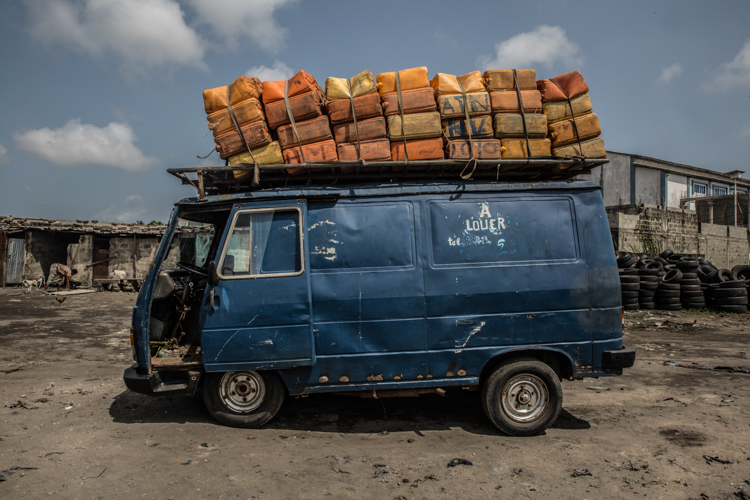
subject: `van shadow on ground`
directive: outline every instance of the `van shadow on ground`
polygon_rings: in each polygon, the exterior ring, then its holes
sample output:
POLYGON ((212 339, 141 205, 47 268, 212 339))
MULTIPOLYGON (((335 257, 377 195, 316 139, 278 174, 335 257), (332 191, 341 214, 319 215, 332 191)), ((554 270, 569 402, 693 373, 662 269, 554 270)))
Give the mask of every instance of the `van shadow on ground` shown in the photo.
MULTIPOLYGON (((478 391, 448 390, 445 397, 429 394, 414 398, 364 399, 360 397, 322 394, 296 399, 288 396, 277 416, 264 427, 283 430, 347 433, 414 432, 448 430, 452 428, 460 428, 467 432, 484 435, 502 435, 489 421, 481 408, 478 391)), ((150 397, 125 390, 113 400, 109 412, 114 422, 127 424, 150 423, 206 423, 219 425, 205 409, 201 396, 150 397)), ((564 408, 552 428, 577 430, 591 428, 588 422, 569 413, 564 408)))

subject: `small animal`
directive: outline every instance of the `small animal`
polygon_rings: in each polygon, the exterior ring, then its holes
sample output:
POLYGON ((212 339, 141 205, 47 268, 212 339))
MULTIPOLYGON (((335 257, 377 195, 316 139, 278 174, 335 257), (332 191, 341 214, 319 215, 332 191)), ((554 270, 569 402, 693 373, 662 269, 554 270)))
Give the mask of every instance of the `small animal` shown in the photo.
POLYGON ((44 279, 45 278, 41 277, 40 278, 32 280, 24 279, 22 282, 23 286, 28 289, 41 288, 44 284, 44 279))
POLYGON ((59 303, 61 307, 66 298, 65 296, 61 297, 56 297, 56 299, 59 303))
POLYGON ((125 271, 121 270, 114 270, 114 269, 110 271, 110 279, 119 279, 121 280, 126 279, 127 275, 125 271))

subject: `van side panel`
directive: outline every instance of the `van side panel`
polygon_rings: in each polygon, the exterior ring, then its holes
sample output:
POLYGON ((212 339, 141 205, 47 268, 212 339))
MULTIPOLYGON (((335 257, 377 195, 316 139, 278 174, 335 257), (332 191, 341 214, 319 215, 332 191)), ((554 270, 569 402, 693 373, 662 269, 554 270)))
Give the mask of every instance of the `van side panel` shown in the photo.
MULTIPOLYGON (((615 344, 609 343, 607 349, 618 349, 622 343, 622 316, 620 286, 615 254, 608 222, 600 190, 582 191, 576 198, 577 209, 581 215, 577 220, 587 254, 588 278, 591 295, 591 328, 594 341, 613 340, 615 344)), ((595 368, 599 366, 599 358, 595 356, 593 364, 595 368)))
POLYGON ((425 286, 427 305, 428 366, 435 377, 451 377, 459 368, 476 377, 491 357, 507 350, 553 344, 553 349, 565 354, 576 367, 590 364, 591 346, 587 268, 579 240, 573 196, 559 193, 539 194, 517 193, 468 194, 457 199, 431 197, 426 203, 425 210, 427 264, 425 270, 425 286))

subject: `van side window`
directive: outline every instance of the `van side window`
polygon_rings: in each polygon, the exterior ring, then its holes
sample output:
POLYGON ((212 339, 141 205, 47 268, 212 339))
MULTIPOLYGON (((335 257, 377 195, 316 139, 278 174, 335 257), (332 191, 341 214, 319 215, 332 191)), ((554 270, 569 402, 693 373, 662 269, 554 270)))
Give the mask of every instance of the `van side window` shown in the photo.
POLYGON ((308 232, 310 244, 310 252, 311 270, 336 270, 414 266, 414 217, 412 203, 372 203, 368 204, 310 205, 308 209, 308 232))
POLYGON ((303 267, 300 227, 301 223, 301 212, 296 209, 283 209, 253 210, 237 212, 227 240, 219 268, 219 275, 226 278, 239 277, 254 277, 270 275, 301 274, 303 267))
POLYGON ((452 202, 448 203, 432 202, 428 204, 432 245, 432 262, 436 265, 456 265, 535 261, 549 261, 572 260, 577 258, 577 247, 570 200, 565 199, 522 199, 503 201, 452 202))

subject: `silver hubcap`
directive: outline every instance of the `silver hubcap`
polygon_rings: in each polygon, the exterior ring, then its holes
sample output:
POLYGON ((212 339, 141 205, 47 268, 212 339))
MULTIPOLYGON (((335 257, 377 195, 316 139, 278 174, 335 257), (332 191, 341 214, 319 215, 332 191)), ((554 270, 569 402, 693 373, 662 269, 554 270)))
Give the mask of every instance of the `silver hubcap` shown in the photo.
POLYGON ((220 399, 224 406, 237 413, 243 414, 250 413, 257 409, 264 402, 266 389, 262 378, 259 373, 252 371, 247 372, 227 372, 222 378, 220 384, 220 399))
POLYGON ((549 397, 547 388, 543 380, 536 376, 531 374, 520 374, 510 379, 506 384, 503 389, 501 400, 501 407, 505 414, 514 421, 522 423, 527 423, 533 421, 541 416, 548 404, 549 397))

